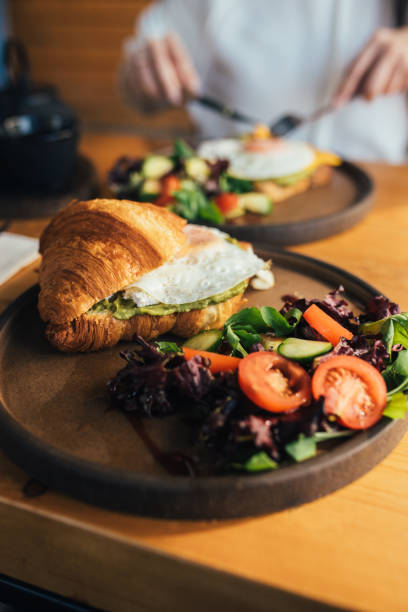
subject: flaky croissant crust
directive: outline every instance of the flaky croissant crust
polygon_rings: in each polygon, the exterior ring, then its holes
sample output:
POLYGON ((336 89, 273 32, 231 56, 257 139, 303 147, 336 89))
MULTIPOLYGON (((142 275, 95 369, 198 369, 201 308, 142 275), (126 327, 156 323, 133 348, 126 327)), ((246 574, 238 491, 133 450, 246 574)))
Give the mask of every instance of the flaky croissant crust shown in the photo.
POLYGON ((214 329, 222 327, 225 321, 242 306, 242 293, 223 302, 201 309, 161 316, 143 315, 136 315, 127 320, 117 320, 109 313, 88 313, 64 325, 47 325, 46 335, 50 343, 60 351, 69 352, 81 352, 94 351, 114 346, 121 340, 131 341, 136 333, 147 340, 155 338, 163 334, 168 333, 183 337, 189 337, 207 329, 214 329))
POLYGON ((54 218, 44 231, 40 240, 40 251, 43 255, 39 276, 40 290, 38 308, 42 319, 55 325, 61 325, 70 322, 84 314, 97 302, 129 285, 138 278, 165 263, 186 245, 186 236, 182 230, 186 222, 166 209, 149 204, 142 204, 125 200, 96 199, 82 202, 74 201, 54 218))

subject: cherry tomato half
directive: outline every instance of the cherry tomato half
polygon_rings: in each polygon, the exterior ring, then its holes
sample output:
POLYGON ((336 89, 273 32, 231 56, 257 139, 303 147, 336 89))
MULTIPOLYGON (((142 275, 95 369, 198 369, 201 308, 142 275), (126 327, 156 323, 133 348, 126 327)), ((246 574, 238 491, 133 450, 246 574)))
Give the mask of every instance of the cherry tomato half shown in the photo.
POLYGON ((179 190, 181 186, 180 180, 177 176, 173 175, 168 175, 162 179, 161 186, 161 192, 160 196, 156 199, 155 204, 161 206, 165 206, 173 201, 173 193, 179 190))
POLYGON ((340 424, 351 429, 366 429, 375 424, 381 417, 387 401, 387 391, 385 382, 382 376, 375 367, 358 357, 345 355, 337 355, 328 359, 319 365, 312 378, 312 390, 314 398, 324 397, 324 410, 326 414, 335 416, 340 424))
POLYGON ((240 387, 247 397, 259 407, 272 412, 290 412, 295 410, 300 406, 309 404, 311 400, 311 381, 309 376, 300 365, 287 359, 276 353, 268 351, 253 352, 243 358, 239 365, 238 374, 240 387))
POLYGON ((235 193, 225 192, 220 194, 215 198, 215 202, 218 207, 223 214, 226 214, 238 207, 239 203, 238 195, 235 193))

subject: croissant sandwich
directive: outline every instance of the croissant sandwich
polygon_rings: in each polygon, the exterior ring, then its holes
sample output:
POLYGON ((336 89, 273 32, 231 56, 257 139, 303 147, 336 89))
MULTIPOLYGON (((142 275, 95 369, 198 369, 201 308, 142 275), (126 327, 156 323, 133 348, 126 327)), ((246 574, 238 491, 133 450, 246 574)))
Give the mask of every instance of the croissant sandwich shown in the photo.
POLYGON ((222 327, 226 319, 239 309, 249 278, 264 268, 266 263, 249 250, 245 250, 220 230, 193 225, 162 207, 123 200, 96 199, 83 202, 75 201, 56 216, 42 233, 40 244, 42 259, 39 278, 40 288, 38 307, 41 318, 47 323, 46 335, 51 344, 60 350, 68 352, 93 351, 113 346, 120 340, 131 340, 136 333, 149 340, 168 332, 183 337, 189 337, 203 330, 222 327))

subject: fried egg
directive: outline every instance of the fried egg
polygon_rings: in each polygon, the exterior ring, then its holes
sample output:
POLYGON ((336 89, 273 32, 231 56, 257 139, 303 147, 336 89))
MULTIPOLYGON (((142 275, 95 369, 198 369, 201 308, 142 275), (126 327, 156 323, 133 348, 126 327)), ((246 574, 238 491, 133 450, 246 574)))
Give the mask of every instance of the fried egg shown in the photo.
POLYGON ((271 180, 288 176, 307 170, 312 170, 322 164, 336 165, 341 162, 335 154, 321 152, 306 143, 275 138, 254 140, 225 139, 205 141, 198 147, 198 154, 206 159, 212 160, 217 159, 228 159, 230 163, 227 174, 240 178, 254 181, 271 180))
POLYGON ((160 303, 172 305, 190 303, 225 292, 234 287, 243 281, 252 277, 265 267, 265 262, 254 254, 252 250, 246 250, 228 240, 228 235, 218 230, 192 224, 188 224, 184 229, 188 241, 187 248, 177 257, 143 276, 124 290, 124 297, 133 300, 138 307, 154 305, 160 303))

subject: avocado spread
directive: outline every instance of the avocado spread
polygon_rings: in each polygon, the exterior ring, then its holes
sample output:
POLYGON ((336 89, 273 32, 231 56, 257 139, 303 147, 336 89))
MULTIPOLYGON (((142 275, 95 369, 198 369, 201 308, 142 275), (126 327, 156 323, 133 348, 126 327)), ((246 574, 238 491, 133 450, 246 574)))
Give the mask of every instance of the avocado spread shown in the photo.
POLYGON ((205 308, 210 305, 216 304, 225 301, 234 296, 245 291, 247 284, 246 279, 234 287, 222 293, 190 303, 179 304, 173 305, 161 303, 149 306, 139 307, 130 299, 124 298, 121 291, 95 304, 88 312, 92 314, 110 312, 115 319, 126 320, 136 315, 145 314, 160 316, 171 314, 177 312, 187 312, 192 310, 205 308))
POLYGON ((293 174, 280 177, 277 177, 271 180, 279 185, 284 186, 290 186, 295 184, 301 180, 307 178, 314 172, 315 168, 307 168, 299 172, 293 174))

